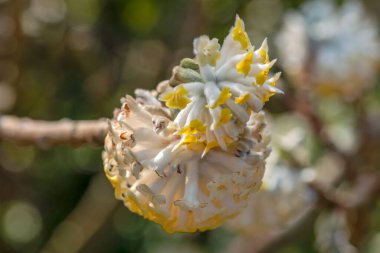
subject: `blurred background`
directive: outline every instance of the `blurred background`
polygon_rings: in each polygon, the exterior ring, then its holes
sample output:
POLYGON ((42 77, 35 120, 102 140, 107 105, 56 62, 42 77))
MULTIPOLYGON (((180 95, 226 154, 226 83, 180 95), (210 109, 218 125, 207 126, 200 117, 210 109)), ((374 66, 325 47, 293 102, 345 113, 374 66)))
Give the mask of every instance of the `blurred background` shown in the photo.
MULTIPOLYGON (((184 57, 192 57, 192 42, 195 37, 205 34, 223 40, 238 13, 245 21, 247 30, 254 45, 259 46, 264 38, 268 38, 271 58, 279 57, 275 45, 276 35, 282 27, 285 13, 298 10, 304 1, 296 0, 161 0, 0 0, 0 113, 49 120, 57 120, 62 118, 81 119, 96 119, 102 117, 112 117, 112 110, 119 105, 121 96, 132 94, 135 88, 153 89, 159 82, 170 77, 172 68, 184 57)), ((44 150, 29 146, 19 146, 6 142, 0 142, 0 253, 49 252, 117 253, 126 252, 142 253, 157 252, 222 252, 238 234, 224 227, 203 233, 167 235, 159 226, 132 213, 120 203, 114 200, 112 188, 102 173, 101 147, 60 147, 44 150)), ((380 200, 367 211, 371 221, 371 227, 366 229, 360 252, 380 252, 380 200)), ((293 253, 304 252, 319 252, 314 228, 308 228, 275 252, 293 253)), ((374 129, 378 127, 380 92, 379 79, 377 74, 372 91, 363 98, 366 107, 371 108, 374 129)), ((281 96, 273 98, 265 107, 274 118, 288 113, 281 96)), ((363 3, 377 28, 380 21, 380 1, 368 0, 363 3)), ((350 108, 335 106, 336 111, 325 113, 327 120, 333 118, 349 126, 350 120, 341 115, 353 113, 350 108)), ((313 154, 310 160, 315 161, 323 152, 317 144, 311 146, 313 154)), ((333 131, 344 134, 337 141, 353 135, 350 129, 343 130, 334 125, 333 131)), ((285 75, 280 86, 290 92, 294 89, 285 75)), ((338 0, 335 4, 342 5, 346 1, 338 0)), ((282 71, 281 65, 277 64, 277 70, 282 71)), ((327 108, 318 108, 322 113, 327 108)))

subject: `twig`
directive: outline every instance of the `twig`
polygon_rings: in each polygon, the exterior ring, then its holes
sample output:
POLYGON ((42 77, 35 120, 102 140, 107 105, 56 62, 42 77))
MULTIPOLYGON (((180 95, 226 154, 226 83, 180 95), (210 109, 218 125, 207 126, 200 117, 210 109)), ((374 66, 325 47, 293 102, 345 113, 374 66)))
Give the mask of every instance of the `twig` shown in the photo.
POLYGON ((0 116, 0 140, 12 141, 21 144, 30 144, 35 145, 41 148, 46 148, 54 146, 68 144, 74 146, 85 144, 102 145, 107 131, 107 124, 106 119, 90 120, 83 120, 75 121, 67 119, 63 119, 58 121, 50 121, 34 120, 27 118, 22 118, 4 115, 5 116, 0 116))

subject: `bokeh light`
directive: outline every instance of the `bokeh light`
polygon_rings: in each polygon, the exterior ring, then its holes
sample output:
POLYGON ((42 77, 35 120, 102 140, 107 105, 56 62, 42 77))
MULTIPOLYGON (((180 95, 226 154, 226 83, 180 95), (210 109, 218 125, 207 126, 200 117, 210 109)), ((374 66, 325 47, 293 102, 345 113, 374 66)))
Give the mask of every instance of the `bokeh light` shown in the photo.
POLYGON ((25 244, 29 243, 34 240, 40 235, 42 228, 42 218, 40 213, 36 207, 28 202, 18 201, 19 202, 9 203, 9 204, 1 218, 1 230, 3 238, 12 244, 25 244))

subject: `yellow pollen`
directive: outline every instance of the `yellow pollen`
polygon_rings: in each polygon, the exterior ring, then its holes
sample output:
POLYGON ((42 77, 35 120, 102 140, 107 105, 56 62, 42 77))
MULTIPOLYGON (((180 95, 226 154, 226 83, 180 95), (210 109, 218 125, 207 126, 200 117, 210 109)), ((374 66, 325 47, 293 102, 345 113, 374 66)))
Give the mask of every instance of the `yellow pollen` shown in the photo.
POLYGON ((216 101, 214 105, 210 108, 215 109, 217 106, 225 104, 230 97, 231 97, 230 88, 226 87, 224 88, 223 88, 219 97, 216 101))
POLYGON ((195 119, 191 121, 189 125, 185 126, 184 128, 179 131, 178 130, 178 135, 183 135, 181 134, 189 135, 193 135, 199 133, 203 133, 206 131, 206 127, 199 119, 195 119))
POLYGON ((218 142, 214 140, 215 141, 212 141, 208 142, 205 149, 204 154, 207 154, 211 149, 219 147, 219 143, 218 142))
POLYGON ((204 150, 205 146, 203 142, 199 141, 196 142, 188 143, 187 148, 188 146, 188 149, 195 151, 200 151, 204 150))
POLYGON ((235 98, 235 100, 234 100, 236 104, 245 104, 250 98, 250 94, 248 93, 244 93, 246 94, 242 94, 241 96, 235 98))
POLYGON ((181 85, 180 86, 172 91, 169 92, 162 97, 163 101, 165 101, 166 106, 170 108, 177 109, 184 109, 187 105, 187 104, 191 102, 187 95, 188 93, 186 89, 181 85))
POLYGON ((267 79, 268 73, 269 73, 269 69, 267 69, 263 71, 257 75, 256 76, 256 80, 257 84, 261 85, 260 86, 264 84, 267 79))
POLYGON ((189 143, 194 143, 198 142, 198 140, 197 136, 193 135, 187 135, 183 141, 182 143, 184 144, 189 143))
POLYGON ((276 94, 274 93, 276 92, 271 92, 271 91, 267 94, 263 95, 262 100, 261 98, 262 102, 266 102, 269 101, 270 97, 271 97, 276 94))
POLYGON ((276 85, 276 81, 271 81, 273 82, 269 82, 269 86, 270 85, 273 87, 277 86, 276 85))
POLYGON ((243 50, 247 49, 250 43, 248 36, 243 27, 242 20, 239 18, 237 18, 236 23, 233 29, 232 30, 232 35, 234 40, 239 42, 240 43, 243 50))
POLYGON ((218 122, 217 127, 221 126, 220 125, 228 123, 231 119, 232 118, 232 114, 229 108, 223 108, 221 111, 220 117, 218 122))
POLYGON ((180 146, 187 145, 187 148, 191 150, 198 151, 204 150, 205 148, 204 140, 203 142, 199 137, 200 136, 194 135, 188 135, 181 141, 180 146))
POLYGON ((259 52, 262 62, 265 63, 265 64, 270 62, 269 59, 269 57, 267 51, 263 48, 261 48, 259 52))
POLYGON ((245 58, 236 65, 236 69, 238 73, 241 73, 247 76, 251 68, 252 59, 253 53, 251 50, 245 57, 245 58))

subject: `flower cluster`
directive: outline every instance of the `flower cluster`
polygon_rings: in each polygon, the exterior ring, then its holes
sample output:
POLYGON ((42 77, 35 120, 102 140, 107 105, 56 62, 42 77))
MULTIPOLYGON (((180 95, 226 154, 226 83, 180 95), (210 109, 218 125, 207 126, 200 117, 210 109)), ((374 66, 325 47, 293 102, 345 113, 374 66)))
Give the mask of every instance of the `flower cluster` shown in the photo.
POLYGON ((104 168, 106 175, 114 187, 116 198, 121 199, 130 210, 162 225, 167 232, 192 232, 215 228, 244 209, 252 193, 259 189, 265 168, 265 160, 271 150, 268 148, 269 136, 265 130, 265 117, 261 109, 271 95, 282 92, 274 86, 280 74, 268 77, 269 70, 276 61, 270 61, 266 41, 255 51, 245 31, 243 21, 237 16, 235 24, 221 46, 217 40, 202 36, 194 41, 195 59, 185 59, 175 68, 171 79, 159 85, 155 91, 136 90, 136 100, 129 96, 122 99, 122 107, 115 111, 114 119, 110 121, 103 154, 104 168))
POLYGON ((203 149, 203 156, 211 149, 218 147, 224 150, 232 143, 238 140, 239 136, 250 118, 250 112, 259 112, 272 95, 282 92, 275 85, 280 76, 280 72, 268 78, 269 70, 277 60, 270 61, 268 54, 268 48, 266 39, 256 51, 251 43, 245 30, 243 21, 237 16, 235 26, 231 29, 222 46, 220 46, 217 39, 212 39, 204 35, 194 40, 194 51, 196 63, 194 67, 182 68, 184 72, 191 73, 180 83, 163 93, 160 97, 165 103, 168 108, 180 109, 174 120, 179 128, 178 134, 182 137, 179 145, 191 145, 203 149))
POLYGON ((362 91, 373 84, 380 58, 380 45, 376 25, 366 12, 362 4, 357 1, 348 1, 338 8, 333 1, 314 1, 305 2, 300 12, 290 12, 285 16, 284 25, 277 39, 277 45, 282 67, 295 84, 300 86, 311 85, 321 96, 339 95, 351 100, 360 96, 362 91))

